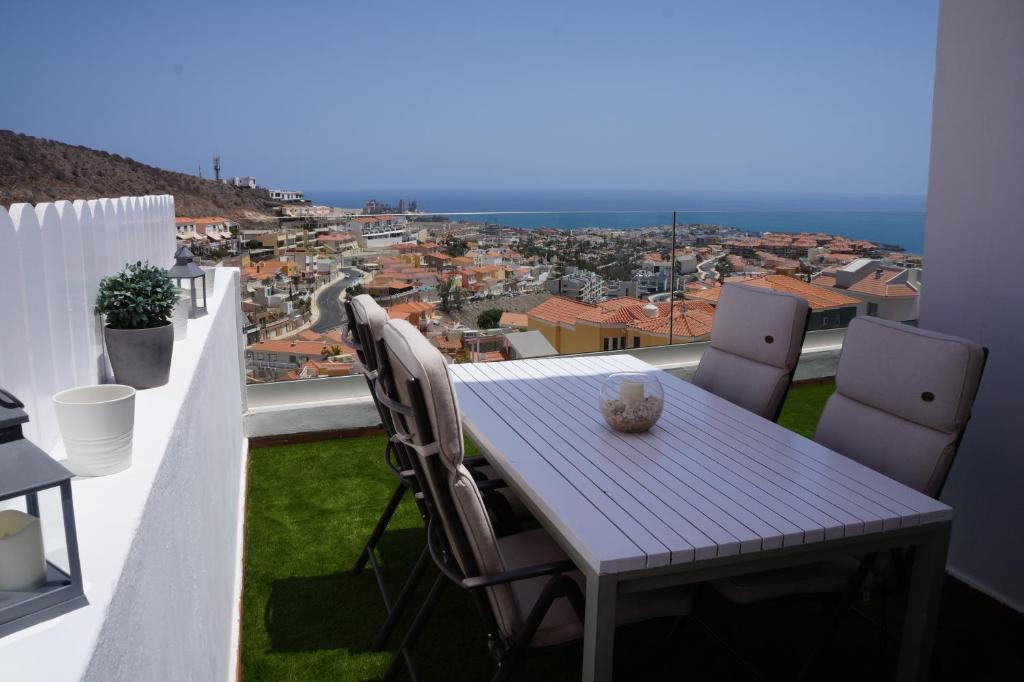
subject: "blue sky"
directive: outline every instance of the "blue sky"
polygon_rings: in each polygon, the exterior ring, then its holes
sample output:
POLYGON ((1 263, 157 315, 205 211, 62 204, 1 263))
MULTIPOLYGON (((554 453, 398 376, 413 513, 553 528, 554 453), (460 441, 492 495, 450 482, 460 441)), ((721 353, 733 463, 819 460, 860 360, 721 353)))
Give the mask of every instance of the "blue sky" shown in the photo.
POLYGON ((0 128, 101 148, 169 169, 212 174, 210 156, 220 153, 225 174, 256 175, 261 184, 309 189, 409 188, 478 189, 652 189, 923 194, 926 188, 938 0, 857 0, 650 2, 450 2, 446 0, 357 2, 111 1, 5 0, 0 62, 0 128))

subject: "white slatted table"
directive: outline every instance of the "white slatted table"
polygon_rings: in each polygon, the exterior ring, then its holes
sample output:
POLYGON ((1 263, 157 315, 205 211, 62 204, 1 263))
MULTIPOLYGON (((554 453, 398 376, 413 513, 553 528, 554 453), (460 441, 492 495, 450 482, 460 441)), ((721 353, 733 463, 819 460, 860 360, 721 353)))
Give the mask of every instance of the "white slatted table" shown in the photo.
POLYGON ((494 466, 587 576, 583 680, 611 680, 616 599, 618 595, 897 547, 917 547, 899 667, 899 679, 922 679, 926 674, 942 582, 952 514, 951 508, 834 452, 628 355, 615 355, 451 365, 465 428, 481 446, 494 466), (646 434, 620 434, 607 427, 597 407, 599 388, 605 376, 616 371, 653 372, 663 384, 666 405, 659 423, 646 434))

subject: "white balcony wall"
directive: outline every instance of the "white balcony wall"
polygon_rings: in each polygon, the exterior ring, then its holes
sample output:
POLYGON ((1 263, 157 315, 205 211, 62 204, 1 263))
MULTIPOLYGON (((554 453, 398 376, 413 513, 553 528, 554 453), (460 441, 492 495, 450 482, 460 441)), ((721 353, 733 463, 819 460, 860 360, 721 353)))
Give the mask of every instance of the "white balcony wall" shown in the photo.
POLYGON ((928 280, 921 297, 920 326, 971 338, 989 347, 990 355, 971 419, 942 498, 955 509, 949 571, 1024 613, 1024 534, 1020 529, 1024 483, 1024 448, 1021 430, 1024 378, 1024 312, 1020 300, 1020 271, 1015 260, 1024 252, 1024 131, 1024 3, 1019 0, 942 0, 940 9, 929 186, 924 257, 928 280))
MULTIPOLYGON (((240 417, 244 407, 238 269, 224 267, 218 275, 207 315, 189 321, 188 337, 175 343, 169 380, 166 385, 137 392, 131 467, 122 472, 102 477, 76 477, 72 485, 87 606, 0 639, 0 682, 39 680, 101 682, 116 680, 235 680, 241 572, 244 476, 247 446, 240 417)), ((58 518, 59 497, 45 495, 40 499, 47 557, 60 563, 64 554, 63 537, 47 532, 47 519, 58 518)), ((62 442, 49 452, 58 461, 65 459, 62 442)))
POLYGON ((25 402, 31 421, 26 430, 28 437, 45 449, 50 450, 59 438, 51 399, 55 393, 66 388, 97 383, 106 378, 101 325, 93 309, 99 280, 120 270, 127 262, 144 261, 165 267, 172 265, 175 241, 173 196, 162 195, 82 201, 11 205, 10 209, 0 208, 0 309, 5 317, 0 337, 0 385, 25 402))

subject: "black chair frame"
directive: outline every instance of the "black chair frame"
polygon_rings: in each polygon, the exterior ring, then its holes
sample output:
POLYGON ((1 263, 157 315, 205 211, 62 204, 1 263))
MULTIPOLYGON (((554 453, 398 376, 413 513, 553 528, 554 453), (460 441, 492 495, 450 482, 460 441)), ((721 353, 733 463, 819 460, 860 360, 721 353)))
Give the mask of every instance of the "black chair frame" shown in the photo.
MULTIPOLYGON (((384 454, 385 465, 398 481, 352 569, 352 573, 358 575, 368 563, 373 571, 386 613, 385 620, 369 645, 371 650, 380 650, 384 648, 409 605, 430 563, 428 548, 424 546, 397 596, 393 599, 386 586, 383 572, 376 555, 376 549, 405 494, 412 494, 425 529, 428 525, 429 513, 414 466, 415 455, 406 444, 397 438, 393 414, 379 403, 375 380, 378 372, 377 349, 369 325, 358 321, 350 300, 345 300, 344 305, 347 321, 346 335, 364 369, 363 373, 388 439, 384 454)), ((506 501, 494 491, 504 486, 502 480, 482 480, 477 483, 485 493, 488 504, 497 507, 506 501)), ((509 518, 509 513, 503 511, 500 515, 505 519, 509 518)), ((481 458, 474 465, 478 466, 487 462, 481 458)), ((415 672, 410 663, 410 673, 415 680, 415 672)))
MULTIPOLYGON (((424 499, 429 511, 427 551, 440 572, 416 615, 383 679, 394 680, 401 670, 403 662, 409 667, 408 657, 447 583, 452 582, 472 595, 486 632, 489 652, 496 662, 497 668, 492 680, 496 682, 507 679, 524 653, 528 650, 532 639, 554 601, 559 598, 567 598, 582 624, 585 599, 578 585, 567 573, 577 569, 571 560, 541 564, 489 575, 482 575, 472 558, 467 535, 459 522, 453 503, 448 495, 435 493, 444 486, 446 474, 435 450, 432 455, 417 452, 413 465, 419 479, 427 484, 423 485, 424 499), (485 591, 489 587, 550 575, 538 600, 527 617, 521 632, 512 639, 502 637, 485 591), (464 571, 457 563, 450 543, 457 543, 466 566, 464 571)), ((426 401, 420 384, 414 377, 406 382, 411 405, 401 403, 390 366, 385 343, 377 344, 378 370, 375 395, 383 408, 392 413, 398 437, 413 450, 428 451, 437 444, 427 414, 426 401), (409 435, 408 420, 413 420, 422 443, 413 443, 409 435)))
MULTIPOLYGON (((830 600, 835 602, 829 621, 808 657, 804 661, 796 679, 801 681, 809 678, 814 665, 826 647, 836 636, 846 614, 852 611, 880 632, 881 658, 885 659, 885 647, 890 637, 898 642, 898 637, 887 631, 886 616, 889 584, 895 582, 897 588, 905 590, 909 585, 913 554, 913 549, 894 548, 888 552, 894 568, 889 575, 884 575, 875 569, 879 553, 871 553, 861 558, 859 567, 848 584, 848 589, 837 598, 833 595, 807 594, 782 597, 772 600, 779 603, 813 600, 830 600), (882 623, 855 607, 856 595, 864 591, 867 578, 872 575, 877 576, 882 604, 882 623)), ((754 666, 748 661, 728 642, 700 618, 694 617, 693 621, 697 623, 715 639, 717 643, 730 652, 745 669, 756 677, 764 679, 754 666)), ((940 498, 970 421, 969 417, 957 435, 951 459, 934 497, 940 498)), ((979 386, 984 374, 989 355, 989 348, 983 347, 983 360, 979 375, 979 386)))

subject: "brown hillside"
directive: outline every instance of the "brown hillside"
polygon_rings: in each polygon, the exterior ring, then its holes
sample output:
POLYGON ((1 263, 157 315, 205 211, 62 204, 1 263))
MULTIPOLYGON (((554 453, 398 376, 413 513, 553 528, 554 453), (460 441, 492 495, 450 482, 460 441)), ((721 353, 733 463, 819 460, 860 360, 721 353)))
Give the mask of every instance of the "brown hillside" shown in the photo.
POLYGON ((273 221, 270 208, 276 204, 262 199, 247 191, 213 181, 149 166, 116 154, 0 130, 0 205, 7 206, 21 202, 35 203, 49 201, 160 194, 174 195, 177 216, 221 215, 242 223, 273 221))

